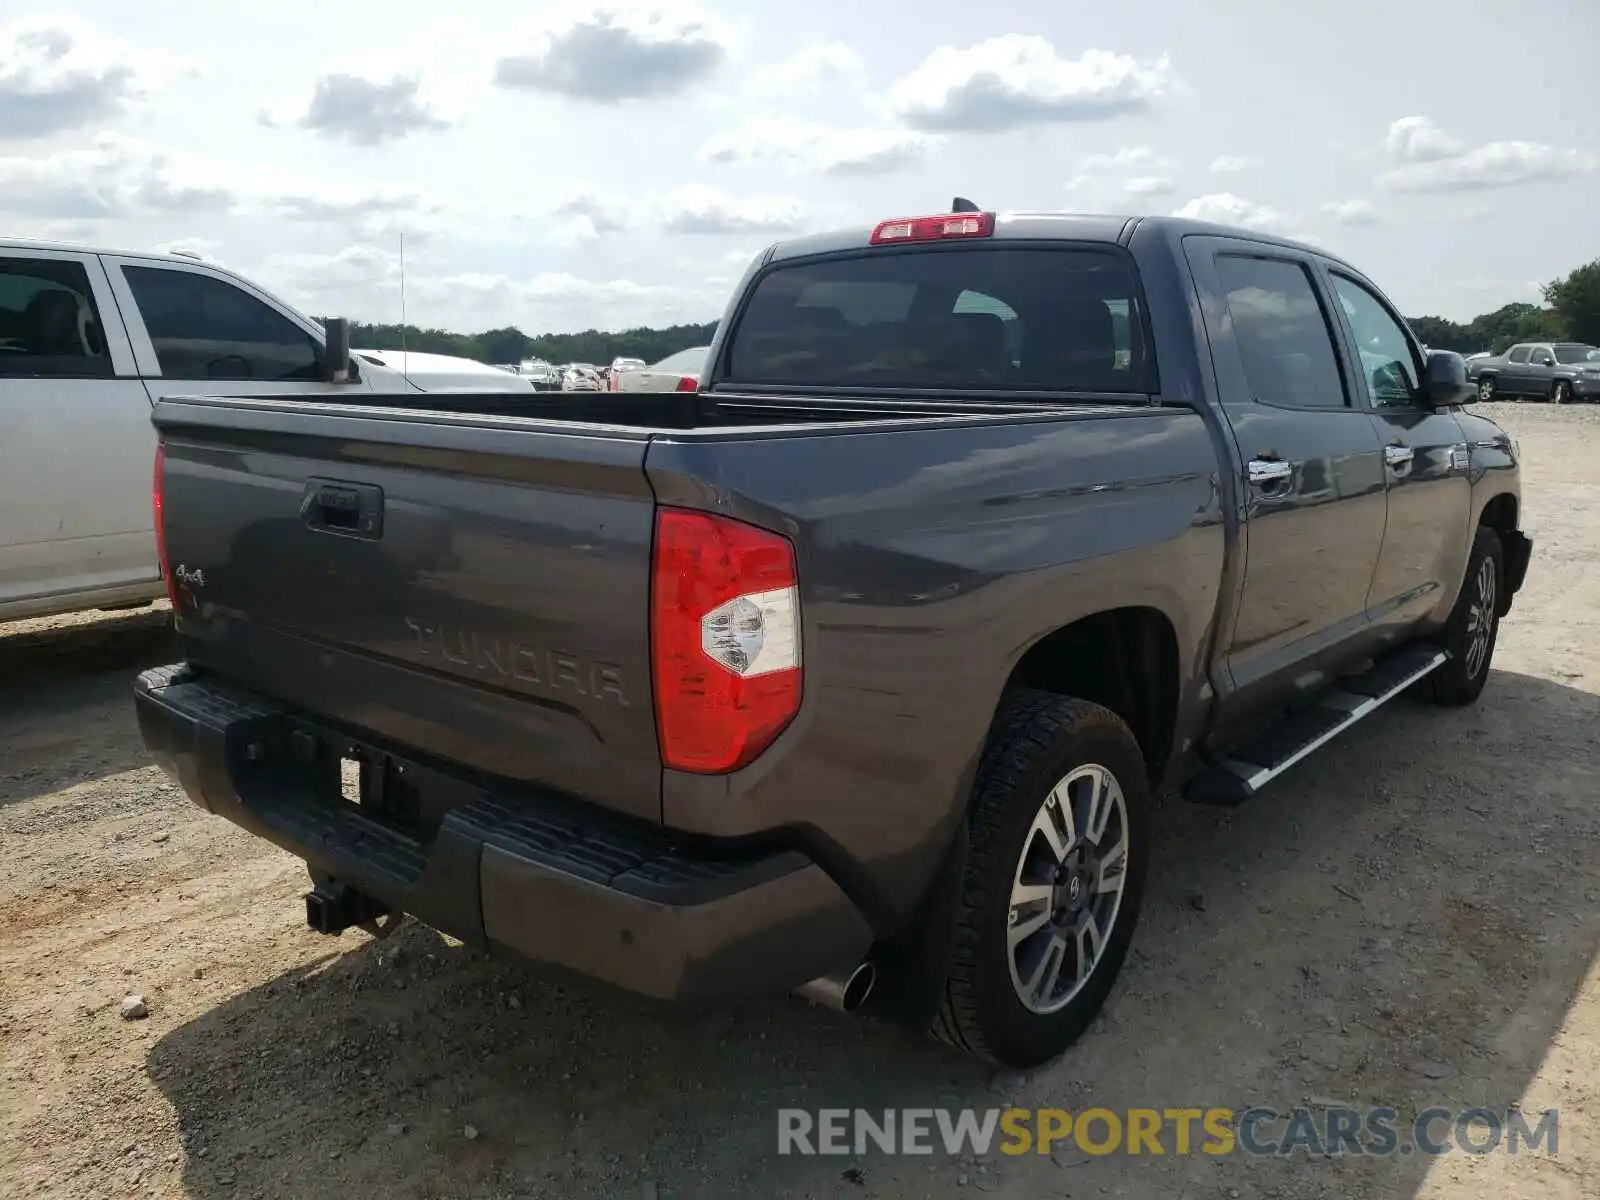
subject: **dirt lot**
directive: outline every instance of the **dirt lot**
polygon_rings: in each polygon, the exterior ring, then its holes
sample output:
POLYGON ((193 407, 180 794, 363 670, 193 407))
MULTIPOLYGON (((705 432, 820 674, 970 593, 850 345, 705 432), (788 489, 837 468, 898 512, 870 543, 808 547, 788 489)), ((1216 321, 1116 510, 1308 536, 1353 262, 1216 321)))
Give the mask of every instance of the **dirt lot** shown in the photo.
POLYGON ((1495 406, 1526 454, 1526 525, 1538 540, 1528 587, 1502 633, 1494 679, 1475 710, 1446 713, 1401 700, 1284 779, 1268 797, 1235 813, 1168 804, 1137 950, 1100 1026, 1058 1065, 1029 1077, 996 1077, 894 1029, 785 1000, 698 1012, 671 1010, 564 977, 487 962, 410 923, 390 941, 320 939, 302 930, 300 864, 190 807, 144 758, 128 697, 132 673, 172 654, 161 611, 0 627, 0 1196, 697 1196, 940 1197, 975 1191, 1033 1197, 1592 1197, 1600 1193, 1600 816, 1600 407, 1495 406), (1328 1158, 997 1156, 992 1160, 778 1157, 774 1148, 778 1107, 997 1106, 1290 1106, 1309 1099, 1361 1105, 1560 1108, 1559 1156, 1328 1158), (147 999, 149 1019, 123 1021, 118 1006, 130 991, 147 999))

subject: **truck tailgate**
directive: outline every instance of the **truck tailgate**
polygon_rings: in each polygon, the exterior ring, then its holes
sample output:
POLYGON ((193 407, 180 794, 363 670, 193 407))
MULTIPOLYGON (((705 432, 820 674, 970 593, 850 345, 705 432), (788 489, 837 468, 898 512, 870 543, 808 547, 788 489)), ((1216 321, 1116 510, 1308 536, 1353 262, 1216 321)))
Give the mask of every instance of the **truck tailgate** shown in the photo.
POLYGON ((466 417, 267 401, 163 400, 154 418, 165 442, 163 502, 168 555, 180 595, 180 628, 190 663, 361 733, 505 779, 554 788, 649 820, 660 821, 660 771, 649 675, 649 582, 654 500, 642 468, 648 436, 625 429, 584 430, 513 418, 466 417))

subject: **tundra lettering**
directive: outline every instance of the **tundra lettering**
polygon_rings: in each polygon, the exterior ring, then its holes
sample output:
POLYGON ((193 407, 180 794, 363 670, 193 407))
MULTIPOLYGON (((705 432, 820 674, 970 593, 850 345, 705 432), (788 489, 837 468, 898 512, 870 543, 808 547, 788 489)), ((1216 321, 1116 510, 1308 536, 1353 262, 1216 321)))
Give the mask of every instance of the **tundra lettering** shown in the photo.
POLYGON ((415 637, 416 648, 422 656, 436 656, 453 665, 467 667, 479 673, 496 675, 555 691, 565 690, 602 699, 621 707, 628 707, 618 668, 600 663, 589 664, 568 653, 544 650, 510 639, 455 627, 408 615, 403 621, 415 637))

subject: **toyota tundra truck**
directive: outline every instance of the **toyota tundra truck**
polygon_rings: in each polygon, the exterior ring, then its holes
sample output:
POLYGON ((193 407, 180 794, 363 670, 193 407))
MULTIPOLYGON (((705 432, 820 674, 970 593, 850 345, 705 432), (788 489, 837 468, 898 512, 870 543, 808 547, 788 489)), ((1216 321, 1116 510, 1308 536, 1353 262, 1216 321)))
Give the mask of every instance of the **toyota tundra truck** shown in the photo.
POLYGON ((1104 1004, 1133 938, 1150 861, 1152 796, 1237 805, 1402 692, 1445 707, 1473 704, 1487 682, 1497 634, 1529 567, 1515 440, 1467 407, 1477 398, 1458 355, 1425 352, 1379 288, 1352 265, 1306 244, 1187 220, 977 211, 959 210, 780 243, 755 258, 723 316, 697 393, 165 396, 154 406, 156 530, 185 661, 140 676, 135 701, 145 743, 196 804, 307 861, 311 927, 385 933, 406 914, 481 949, 564 967, 652 997, 684 1001, 795 990, 838 1007, 877 1009, 996 1064, 1025 1069, 1064 1052, 1104 1004))

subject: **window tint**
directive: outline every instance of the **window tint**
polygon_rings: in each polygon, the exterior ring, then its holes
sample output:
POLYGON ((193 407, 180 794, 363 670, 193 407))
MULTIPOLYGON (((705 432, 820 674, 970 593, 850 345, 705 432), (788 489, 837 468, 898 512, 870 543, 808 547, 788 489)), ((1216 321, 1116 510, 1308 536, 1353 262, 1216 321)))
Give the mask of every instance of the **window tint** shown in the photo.
POLYGON ((759 280, 729 344, 729 379, 741 383, 994 390, 1017 389, 1147 393, 1153 374, 1146 359, 1132 267, 1116 252, 1094 249, 962 246, 957 248, 885 252, 777 267, 759 280))
POLYGON ((1370 290, 1353 280, 1334 272, 1332 276, 1333 287, 1350 323, 1360 355, 1362 369, 1374 407, 1402 407, 1415 405, 1420 387, 1420 372, 1409 340, 1403 328, 1370 290))
POLYGON ((154 347, 163 377, 171 379, 282 380, 314 380, 319 378, 319 347, 305 331, 241 289, 209 275, 165 268, 124 266, 124 271, 154 347))
POLYGON ((1349 405, 1328 322, 1305 267, 1285 260, 1222 255, 1216 261, 1247 383, 1256 401, 1302 408, 1339 409, 1349 405))
POLYGON ((1600 349, 1582 344, 1566 344, 1555 346, 1554 351, 1557 361, 1563 364, 1572 364, 1600 362, 1600 349))
POLYGON ((1542 346, 1531 351, 1530 358, 1530 362, 1540 365, 1553 365, 1555 361, 1553 354, 1542 346))
POLYGON ((1524 363, 1528 362, 1529 356, 1529 347, 1523 346, 1519 346, 1512 349, 1509 353, 1509 361, 1515 363, 1524 363))
POLYGON ((86 268, 81 263, 68 260, 0 258, 0 377, 109 377, 112 369, 86 268))

